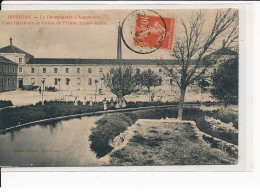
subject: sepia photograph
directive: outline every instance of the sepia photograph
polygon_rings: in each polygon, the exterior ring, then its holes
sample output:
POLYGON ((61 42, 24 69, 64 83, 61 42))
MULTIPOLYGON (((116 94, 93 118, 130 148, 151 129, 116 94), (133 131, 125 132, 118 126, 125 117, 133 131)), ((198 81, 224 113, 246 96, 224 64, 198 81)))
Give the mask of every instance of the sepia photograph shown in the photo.
POLYGON ((239 19, 239 10, 234 8, 206 9, 122 9, 90 10, 0 11, 0 165, 4 167, 53 167, 138 166, 233 165, 239 164, 239 19))

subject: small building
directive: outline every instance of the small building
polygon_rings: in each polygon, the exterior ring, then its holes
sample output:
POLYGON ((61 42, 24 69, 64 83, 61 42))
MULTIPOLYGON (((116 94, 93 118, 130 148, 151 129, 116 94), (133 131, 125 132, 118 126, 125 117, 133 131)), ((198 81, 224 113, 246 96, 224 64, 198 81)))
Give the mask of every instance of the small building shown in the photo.
POLYGON ((0 56, 0 92, 9 91, 11 91, 17 89, 17 70, 18 64, 2 56, 0 56))

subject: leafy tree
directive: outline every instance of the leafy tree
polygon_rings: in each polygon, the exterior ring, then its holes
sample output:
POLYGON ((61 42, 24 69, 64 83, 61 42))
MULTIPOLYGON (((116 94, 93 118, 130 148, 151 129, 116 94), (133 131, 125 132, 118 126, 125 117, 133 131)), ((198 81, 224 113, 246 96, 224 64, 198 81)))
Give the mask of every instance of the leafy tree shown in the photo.
POLYGON ((210 85, 210 84, 206 79, 202 79, 198 84, 200 88, 204 91, 208 90, 207 89, 210 85))
POLYGON ((212 76, 212 87, 211 91, 212 95, 216 97, 217 99, 225 101, 224 102, 225 106, 230 103, 234 102, 234 100, 236 100, 238 96, 238 57, 235 57, 224 62, 224 63, 220 65, 218 69, 212 76))
POLYGON ((215 17, 209 17, 207 18, 203 11, 194 11, 192 16, 187 20, 181 18, 179 19, 180 23, 177 25, 180 32, 176 36, 172 54, 177 60, 177 62, 171 65, 161 64, 167 76, 170 76, 180 89, 180 94, 178 110, 178 119, 182 119, 183 115, 183 109, 186 90, 189 85, 199 81, 204 77, 208 69, 217 63, 223 55, 232 50, 236 50, 238 47, 238 9, 220 9, 215 12, 215 17), (207 24, 204 22, 207 21, 207 24))
POLYGON ((149 102, 151 99, 150 95, 151 87, 153 87, 160 86, 161 84, 161 77, 156 74, 155 72, 147 70, 143 71, 140 75, 140 81, 141 85, 146 87, 148 89, 149 97, 149 102))
POLYGON ((131 66, 125 66, 127 65, 120 66, 120 65, 117 67, 111 68, 107 74, 103 76, 104 84, 107 88, 109 88, 112 93, 116 95, 119 100, 122 100, 124 96, 129 95, 139 90, 138 86, 140 86, 140 81, 139 77, 140 77, 131 66))

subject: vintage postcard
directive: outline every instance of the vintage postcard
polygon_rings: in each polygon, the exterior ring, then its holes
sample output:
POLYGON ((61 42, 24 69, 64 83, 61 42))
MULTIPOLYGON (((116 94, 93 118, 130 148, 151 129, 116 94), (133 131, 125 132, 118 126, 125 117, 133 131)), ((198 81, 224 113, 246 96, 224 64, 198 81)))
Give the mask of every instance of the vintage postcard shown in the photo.
POLYGON ((194 165, 204 166, 209 165, 238 165, 240 161, 239 152, 240 145, 239 138, 240 131, 238 115, 239 67, 239 10, 234 8, 212 9, 120 9, 92 10, 0 11, 0 167, 78 167, 101 166, 171 166, 194 165))

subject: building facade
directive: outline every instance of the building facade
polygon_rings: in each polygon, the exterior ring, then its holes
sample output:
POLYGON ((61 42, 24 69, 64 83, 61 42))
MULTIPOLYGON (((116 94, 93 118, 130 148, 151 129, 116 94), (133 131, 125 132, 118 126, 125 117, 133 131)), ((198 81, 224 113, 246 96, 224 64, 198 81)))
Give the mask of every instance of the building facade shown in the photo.
MULTIPOLYGON (((155 72, 162 78, 161 81, 162 85, 157 87, 157 89, 167 91, 171 90, 176 92, 178 88, 174 81, 163 72, 163 67, 159 66, 159 64, 169 65, 169 68, 173 68, 174 64, 177 64, 177 60, 151 60, 129 59, 122 59, 121 42, 121 28, 119 25, 118 30, 117 55, 117 59, 92 59, 44 58, 36 58, 32 55, 16 47, 12 43, 12 38, 10 38, 10 45, 7 46, 0 49, 1 64, 0 69, 0 91, 6 91, 13 90, 17 88, 22 88, 25 86, 34 86, 43 87, 42 81, 44 80, 44 87, 55 87, 55 89, 63 91, 74 91, 72 90, 88 91, 92 92, 97 90, 100 91, 105 91, 106 89, 102 80, 104 74, 108 72, 110 68, 120 65, 131 65, 139 72, 146 70, 155 72), (5 69, 2 71, 1 66, 5 69)), ((188 91, 196 90, 195 85, 188 87, 188 91)), ((208 71, 213 71, 214 67, 208 71)))
POLYGON ((0 56, 0 92, 9 91, 11 91, 17 89, 17 69, 18 65, 12 61, 7 59, 7 58, 0 56))

